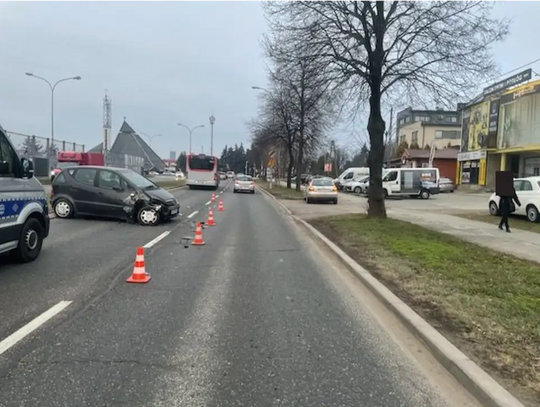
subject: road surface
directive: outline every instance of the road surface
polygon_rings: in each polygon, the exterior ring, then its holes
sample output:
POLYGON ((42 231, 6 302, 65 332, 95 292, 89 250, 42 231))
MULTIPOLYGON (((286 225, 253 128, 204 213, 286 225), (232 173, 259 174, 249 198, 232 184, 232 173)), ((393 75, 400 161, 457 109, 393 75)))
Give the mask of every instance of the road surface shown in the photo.
POLYGON ((326 406, 409 407, 465 405, 460 395, 436 383, 424 367, 412 360, 409 354, 375 318, 362 302, 349 279, 337 276, 334 268, 260 191, 254 195, 233 194, 230 189, 222 194, 226 212, 214 214, 218 226, 204 229, 205 246, 184 248, 179 244, 182 236, 193 236, 192 220, 205 220, 210 192, 182 190, 173 192, 180 201, 184 220, 152 228, 100 220, 53 220, 51 234, 39 259, 33 265, 0 264, 0 407, 54 406, 187 406, 326 406), (167 230, 171 233, 145 252, 146 269, 153 279, 146 285, 127 284, 137 246, 148 243, 167 230), (2 353, 4 339, 60 301, 72 301, 67 307, 2 353))

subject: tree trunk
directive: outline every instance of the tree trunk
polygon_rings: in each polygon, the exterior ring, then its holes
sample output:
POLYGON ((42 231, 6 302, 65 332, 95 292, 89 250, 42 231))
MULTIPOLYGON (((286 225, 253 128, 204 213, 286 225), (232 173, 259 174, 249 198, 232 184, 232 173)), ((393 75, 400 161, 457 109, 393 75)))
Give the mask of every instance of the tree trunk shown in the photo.
POLYGON ((291 145, 288 149, 289 157, 289 161, 287 171, 287 188, 291 189, 292 185, 292 174, 294 166, 294 152, 292 147, 291 145))
POLYGON ((303 164, 303 155, 304 145, 303 138, 301 135, 300 141, 298 147, 297 168, 296 186, 295 190, 301 192, 301 184, 302 182, 301 177, 303 170, 304 165, 303 164))
POLYGON ((370 177, 368 193, 368 217, 386 218, 386 211, 384 199, 384 191, 382 187, 382 175, 384 156, 384 140, 385 124, 381 112, 381 103, 380 82, 374 80, 371 87, 370 106, 370 114, 367 128, 370 138, 370 148, 368 158, 368 164, 370 171, 370 177))

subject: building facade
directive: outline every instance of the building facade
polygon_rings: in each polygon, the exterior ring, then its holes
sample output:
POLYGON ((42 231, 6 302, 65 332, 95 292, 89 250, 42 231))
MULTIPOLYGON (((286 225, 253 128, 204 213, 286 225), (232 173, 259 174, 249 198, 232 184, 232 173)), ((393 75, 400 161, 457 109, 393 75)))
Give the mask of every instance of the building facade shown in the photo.
POLYGON ((461 151, 458 155, 458 167, 457 178, 462 185, 495 187, 495 171, 502 170, 512 171, 515 177, 522 177, 540 175, 540 81, 534 81, 494 94, 479 98, 464 108, 462 114, 462 130, 461 151))
MULTIPOLYGON (((445 148, 436 150, 433 158, 432 167, 439 169, 440 175, 442 177, 451 179, 456 183, 455 177, 456 173, 458 149, 456 148, 445 148)), ((424 149, 420 150, 416 149, 406 149, 401 158, 401 167, 418 168, 425 168, 429 166, 429 161, 430 151, 424 149)))
POLYGON ((412 149, 422 149, 433 144, 439 149, 459 146, 461 137, 461 121, 460 112, 456 111, 434 110, 414 110, 410 107, 397 113, 396 140, 398 145, 404 142, 412 149))

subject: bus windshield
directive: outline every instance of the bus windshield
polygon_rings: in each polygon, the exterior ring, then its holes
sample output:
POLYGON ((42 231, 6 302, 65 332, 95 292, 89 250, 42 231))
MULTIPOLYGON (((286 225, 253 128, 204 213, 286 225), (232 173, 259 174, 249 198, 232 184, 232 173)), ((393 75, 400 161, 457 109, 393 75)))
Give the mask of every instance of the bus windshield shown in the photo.
POLYGON ((204 156, 198 155, 200 156, 190 156, 188 162, 189 170, 202 171, 213 171, 215 167, 216 161, 214 157, 210 156, 204 156))

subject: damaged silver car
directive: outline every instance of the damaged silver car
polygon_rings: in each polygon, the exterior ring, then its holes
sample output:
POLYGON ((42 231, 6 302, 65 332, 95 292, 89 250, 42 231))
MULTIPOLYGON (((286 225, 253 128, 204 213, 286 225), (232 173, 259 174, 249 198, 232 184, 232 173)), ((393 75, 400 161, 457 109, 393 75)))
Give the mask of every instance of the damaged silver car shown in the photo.
POLYGON ((143 176, 129 169, 91 166, 77 166, 63 169, 56 177, 52 184, 51 199, 52 207, 57 217, 62 218, 68 218, 78 215, 104 217, 125 220, 130 223, 136 223, 151 226, 168 221, 179 215, 180 205, 171 193, 163 189, 143 176))

